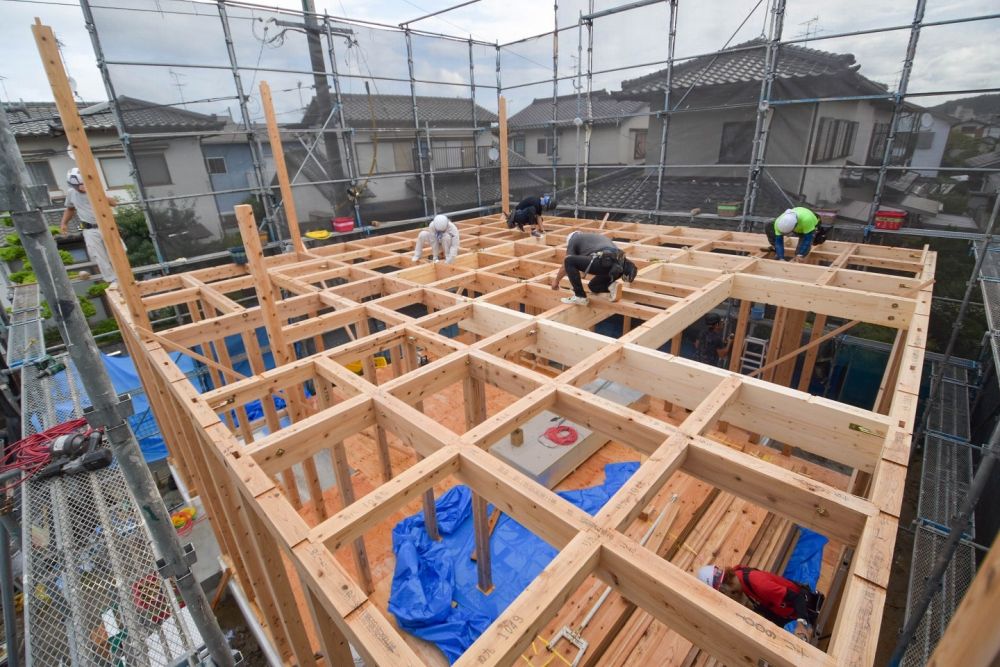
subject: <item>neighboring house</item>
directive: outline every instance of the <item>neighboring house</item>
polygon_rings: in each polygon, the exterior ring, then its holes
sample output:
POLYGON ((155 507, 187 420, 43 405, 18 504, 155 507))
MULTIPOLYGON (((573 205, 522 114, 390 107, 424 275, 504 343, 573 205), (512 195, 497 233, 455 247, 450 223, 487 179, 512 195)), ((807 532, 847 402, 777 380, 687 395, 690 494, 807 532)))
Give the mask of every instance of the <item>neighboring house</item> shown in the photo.
MULTIPOLYGON (((647 148, 648 102, 615 98, 605 90, 591 93, 591 108, 592 126, 589 163, 593 165, 617 165, 640 164, 646 163, 650 152, 647 148)), ((508 124, 510 150, 523 157, 531 164, 550 165, 557 146, 553 143, 553 103, 550 97, 536 99, 528 106, 510 117, 508 124)), ((558 130, 558 165, 576 164, 577 159, 577 130, 575 119, 587 120, 586 99, 573 94, 557 98, 555 123, 558 130)), ((579 158, 583 162, 584 126, 580 129, 579 158)), ((653 152, 658 160, 659 142, 653 152)))
MULTIPOLYGON (((168 197, 178 194, 207 192, 210 181, 202 155, 198 133, 223 128, 224 122, 216 117, 122 96, 119 101, 126 131, 130 134, 140 176, 149 198, 168 197), (165 136, 165 133, 193 133, 187 136, 165 136)), ((67 152, 68 144, 55 103, 46 102, 6 103, 6 110, 19 147, 34 183, 47 185, 54 204, 60 207, 65 196, 66 174, 76 164, 67 152)), ((159 233, 160 242, 168 258, 193 255, 204 244, 223 235, 217 209, 210 197, 200 197, 173 203, 163 202, 151 204, 153 223, 159 233)), ((104 186, 113 195, 124 201, 130 198, 128 189, 134 185, 108 102, 77 104, 104 186)))
MULTIPOLYGON (((838 166, 879 164, 891 117, 891 106, 889 100, 871 99, 856 101, 807 101, 849 96, 885 96, 887 87, 860 75, 853 55, 830 53, 794 45, 780 46, 771 99, 796 103, 772 105, 766 161, 777 164, 816 165, 823 168, 795 167, 768 169, 768 176, 793 199, 819 206, 836 206, 846 198, 838 166)), ((720 52, 676 64, 673 69, 671 104, 681 104, 670 120, 666 165, 707 165, 669 169, 669 175, 709 178, 746 177, 752 149, 760 84, 765 71, 766 42, 759 38, 720 52)), ((622 83, 620 97, 647 101, 654 109, 662 106, 666 81, 666 69, 622 83)), ((661 120, 652 116, 649 126, 649 136, 660 136, 661 120)), ((894 163, 907 164, 913 153, 904 151, 894 156, 894 163)), ((657 164, 658 151, 647 151, 647 164, 657 164)))
MULTIPOLYGON (((239 230, 234 211, 236 205, 247 203, 258 189, 257 180, 245 129, 230 122, 219 135, 203 138, 201 148, 210 184, 210 191, 215 192, 214 199, 227 245, 238 245, 239 230)), ((273 160, 269 143, 262 144, 265 160, 264 171, 270 178, 274 175, 273 160)), ((266 128, 259 128, 260 136, 266 137, 266 128)))
POLYGON ((959 133, 974 139, 996 139, 1000 138, 1000 122, 982 120, 974 118, 968 118, 959 123, 956 128, 959 133))
MULTIPOLYGON (((970 185, 970 191, 976 192, 988 195, 994 195, 1000 191, 1000 172, 974 172, 969 175, 970 185)), ((976 169, 1000 169, 1000 151, 994 151, 967 159, 964 164, 968 167, 976 169)))
MULTIPOLYGON (((359 184, 365 186, 361 201, 362 214, 366 221, 397 219, 423 215, 420 178, 413 174, 420 171, 417 133, 414 128, 413 99, 407 95, 373 95, 347 94, 342 96, 345 123, 355 131, 342 136, 350 136, 359 184)), ((497 120, 497 115, 477 105, 475 111, 477 130, 473 130, 473 105, 469 98, 417 96, 416 103, 421 127, 430 126, 430 151, 423 130, 419 134, 426 173, 434 169, 439 211, 475 206, 475 173, 461 174, 453 170, 475 167, 477 150, 480 165, 485 168, 489 164, 487 153, 493 142, 492 126, 497 120), (443 205, 450 187, 466 192, 465 200, 443 205), (470 199, 466 182, 471 178, 473 185, 470 199)), ((300 181, 321 183, 294 189, 298 214, 301 221, 328 228, 332 216, 353 216, 353 207, 340 188, 321 182, 347 177, 346 164, 339 175, 329 173, 324 142, 320 141, 307 159, 307 150, 326 119, 314 97, 300 122, 283 126, 285 130, 302 129, 301 135, 292 134, 282 142, 290 178, 301 169, 300 181)), ((432 194, 428 175, 425 179, 429 207, 432 194)), ((342 139, 339 148, 343 163, 347 154, 342 139)))
POLYGON ((937 176, 948 141, 952 126, 960 121, 938 111, 922 108, 911 104, 907 104, 897 126, 897 134, 894 145, 906 147, 910 154, 908 166, 923 176, 937 176))

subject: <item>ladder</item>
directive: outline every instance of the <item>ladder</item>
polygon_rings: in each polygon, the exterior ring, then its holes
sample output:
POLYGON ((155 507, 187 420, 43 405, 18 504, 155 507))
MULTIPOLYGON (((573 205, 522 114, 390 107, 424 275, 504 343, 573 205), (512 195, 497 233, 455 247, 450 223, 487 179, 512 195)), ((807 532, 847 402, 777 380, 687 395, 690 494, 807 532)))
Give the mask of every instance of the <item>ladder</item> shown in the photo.
POLYGON ((741 367, 740 372, 743 374, 749 374, 763 366, 767 351, 768 341, 765 339, 750 337, 745 337, 741 359, 741 367))

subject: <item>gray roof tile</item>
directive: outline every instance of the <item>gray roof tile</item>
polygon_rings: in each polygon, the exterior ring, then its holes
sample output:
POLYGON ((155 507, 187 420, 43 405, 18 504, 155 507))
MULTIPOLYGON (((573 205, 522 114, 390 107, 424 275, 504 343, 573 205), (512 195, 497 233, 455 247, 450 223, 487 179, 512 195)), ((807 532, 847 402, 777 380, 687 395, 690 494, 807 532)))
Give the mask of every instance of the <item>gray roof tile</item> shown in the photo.
MULTIPOLYGON (((215 116, 202 114, 123 96, 118 98, 127 131, 134 133, 161 131, 184 131, 222 128, 224 122, 215 116)), ((48 136, 63 133, 61 120, 54 102, 26 102, 4 104, 15 136, 48 136)), ((85 129, 115 131, 115 125, 109 102, 80 102, 78 107, 85 129)))
MULTIPOLYGON (((373 111, 378 126, 392 125, 404 127, 413 127, 413 99, 408 95, 371 95, 371 107, 368 96, 359 94, 343 94, 345 122, 351 127, 370 126, 373 111)), ((457 98, 426 96, 417 96, 418 114, 421 122, 440 123, 472 127, 471 99, 465 98, 457 98)), ((314 98, 306 109, 301 122, 296 124, 307 127, 322 124, 325 118, 318 118, 317 106, 314 98)), ((482 125, 499 120, 497 115, 477 104, 476 109, 477 124, 482 125)))
MULTIPOLYGON (((592 113, 594 126, 614 124, 619 120, 642 111, 646 106, 646 102, 618 99, 602 89, 591 94, 592 113)), ((509 125, 512 129, 521 130, 550 127, 552 123, 552 97, 536 99, 527 107, 510 117, 509 125)), ((556 123, 560 125, 570 125, 578 115, 582 118, 586 117, 586 97, 581 98, 582 107, 578 105, 576 94, 557 97, 556 123)))

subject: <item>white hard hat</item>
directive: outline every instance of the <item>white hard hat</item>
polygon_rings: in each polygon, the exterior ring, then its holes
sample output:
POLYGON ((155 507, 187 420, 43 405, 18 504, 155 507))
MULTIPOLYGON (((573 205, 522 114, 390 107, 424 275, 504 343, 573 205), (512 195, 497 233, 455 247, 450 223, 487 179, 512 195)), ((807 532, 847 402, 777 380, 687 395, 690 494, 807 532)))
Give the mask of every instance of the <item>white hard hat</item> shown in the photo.
POLYGON ((697 572, 698 579, 713 588, 717 588, 717 584, 721 582, 722 571, 714 565, 707 565, 700 568, 697 572))
POLYGON ((67 183, 74 186, 78 186, 83 185, 83 179, 81 173, 77 167, 72 167, 67 173, 67 183))
POLYGON ((794 229, 798 221, 796 213, 792 210, 788 209, 777 219, 776 223, 777 229, 780 233, 785 234, 791 233, 794 229))
POLYGON ((441 233, 446 232, 450 223, 450 219, 446 216, 442 214, 438 214, 433 220, 431 224, 432 228, 436 231, 441 233))

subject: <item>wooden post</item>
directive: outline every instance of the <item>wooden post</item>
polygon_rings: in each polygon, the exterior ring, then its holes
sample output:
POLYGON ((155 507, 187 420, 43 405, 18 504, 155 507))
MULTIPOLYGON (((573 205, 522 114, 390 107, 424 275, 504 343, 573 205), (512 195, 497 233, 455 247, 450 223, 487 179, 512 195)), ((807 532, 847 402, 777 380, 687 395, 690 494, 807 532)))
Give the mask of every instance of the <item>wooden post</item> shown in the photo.
MULTIPOLYGON (((486 595, 493 591, 490 541, 491 533, 487 508, 487 501, 478 494, 473 491, 472 500, 475 547, 474 551, 477 568, 479 590, 486 595)), ((470 376, 464 379, 463 384, 466 420, 466 424, 468 431, 487 419, 485 385, 483 381, 470 376)))
POLYGON ((499 96, 498 103, 499 133, 500 169, 500 183, 501 209, 504 217, 508 216, 510 212, 508 143, 508 132, 507 121, 506 100, 504 96, 499 96))
POLYGON ((740 373, 742 365, 742 353, 744 342, 748 329, 748 322, 751 306, 751 302, 744 298, 740 303, 737 322, 734 332, 735 334, 730 350, 729 370, 740 373))
MULTIPOLYGON (((433 487, 425 491, 422 497, 422 503, 424 515, 426 532, 432 540, 437 541, 441 540, 436 513, 436 502, 433 487)), ((406 363, 409 371, 415 371, 419 367, 417 350, 415 342, 411 339, 405 343, 406 363)), ((423 402, 419 401, 415 406, 420 412, 424 411, 423 402)), ((418 461, 424 458, 419 452, 414 452, 418 461)), ((402 365, 403 359, 398 361, 402 365)))
POLYGON ((260 81, 261 105, 264 112, 268 130, 268 134, 274 160, 276 173, 279 183, 289 233, 294 249, 298 254, 306 251, 301 235, 297 214, 284 156, 283 145, 274 112, 270 87, 266 81, 260 81))
MULTIPOLYGON (((282 366, 295 360, 293 348, 285 340, 282 324, 277 308, 277 303, 280 299, 279 291, 270 280, 264 260, 263 252, 252 209, 250 205, 237 205, 235 209, 236 215, 269 340, 271 341, 271 351, 277 365, 282 366)), ((302 464, 317 513, 322 520, 328 516, 314 458, 310 457, 302 464)), ((306 413, 304 397, 300 386, 295 386, 286 391, 286 405, 293 421, 300 421, 306 413)), ((285 477, 287 487, 296 487, 296 482, 293 473, 285 477)))
POLYGON ((62 64, 57 42, 51 27, 44 25, 36 17, 36 24, 31 27, 53 94, 67 140, 71 147, 86 187, 86 193, 90 201, 121 292, 128 307, 133 323, 147 330, 151 330, 148 315, 142 303, 140 294, 108 199, 66 74, 62 64))
MULTIPOLYGON (((814 345, 807 350, 802 369, 799 383, 797 387, 800 391, 804 391, 808 392, 815 366, 819 350, 819 345, 814 345)), ((822 314, 815 314, 814 320, 810 336, 809 345, 811 345, 822 335, 826 325, 827 320, 827 316, 822 314)))
MULTIPOLYGON (((335 478, 340 495, 343 507, 346 507, 354 502, 356 498, 345 449, 343 442, 337 442, 332 445, 330 449, 335 478)), ((375 592, 365 542, 363 536, 357 538, 352 545, 352 551, 361 581, 362 588, 369 594, 375 592)))

